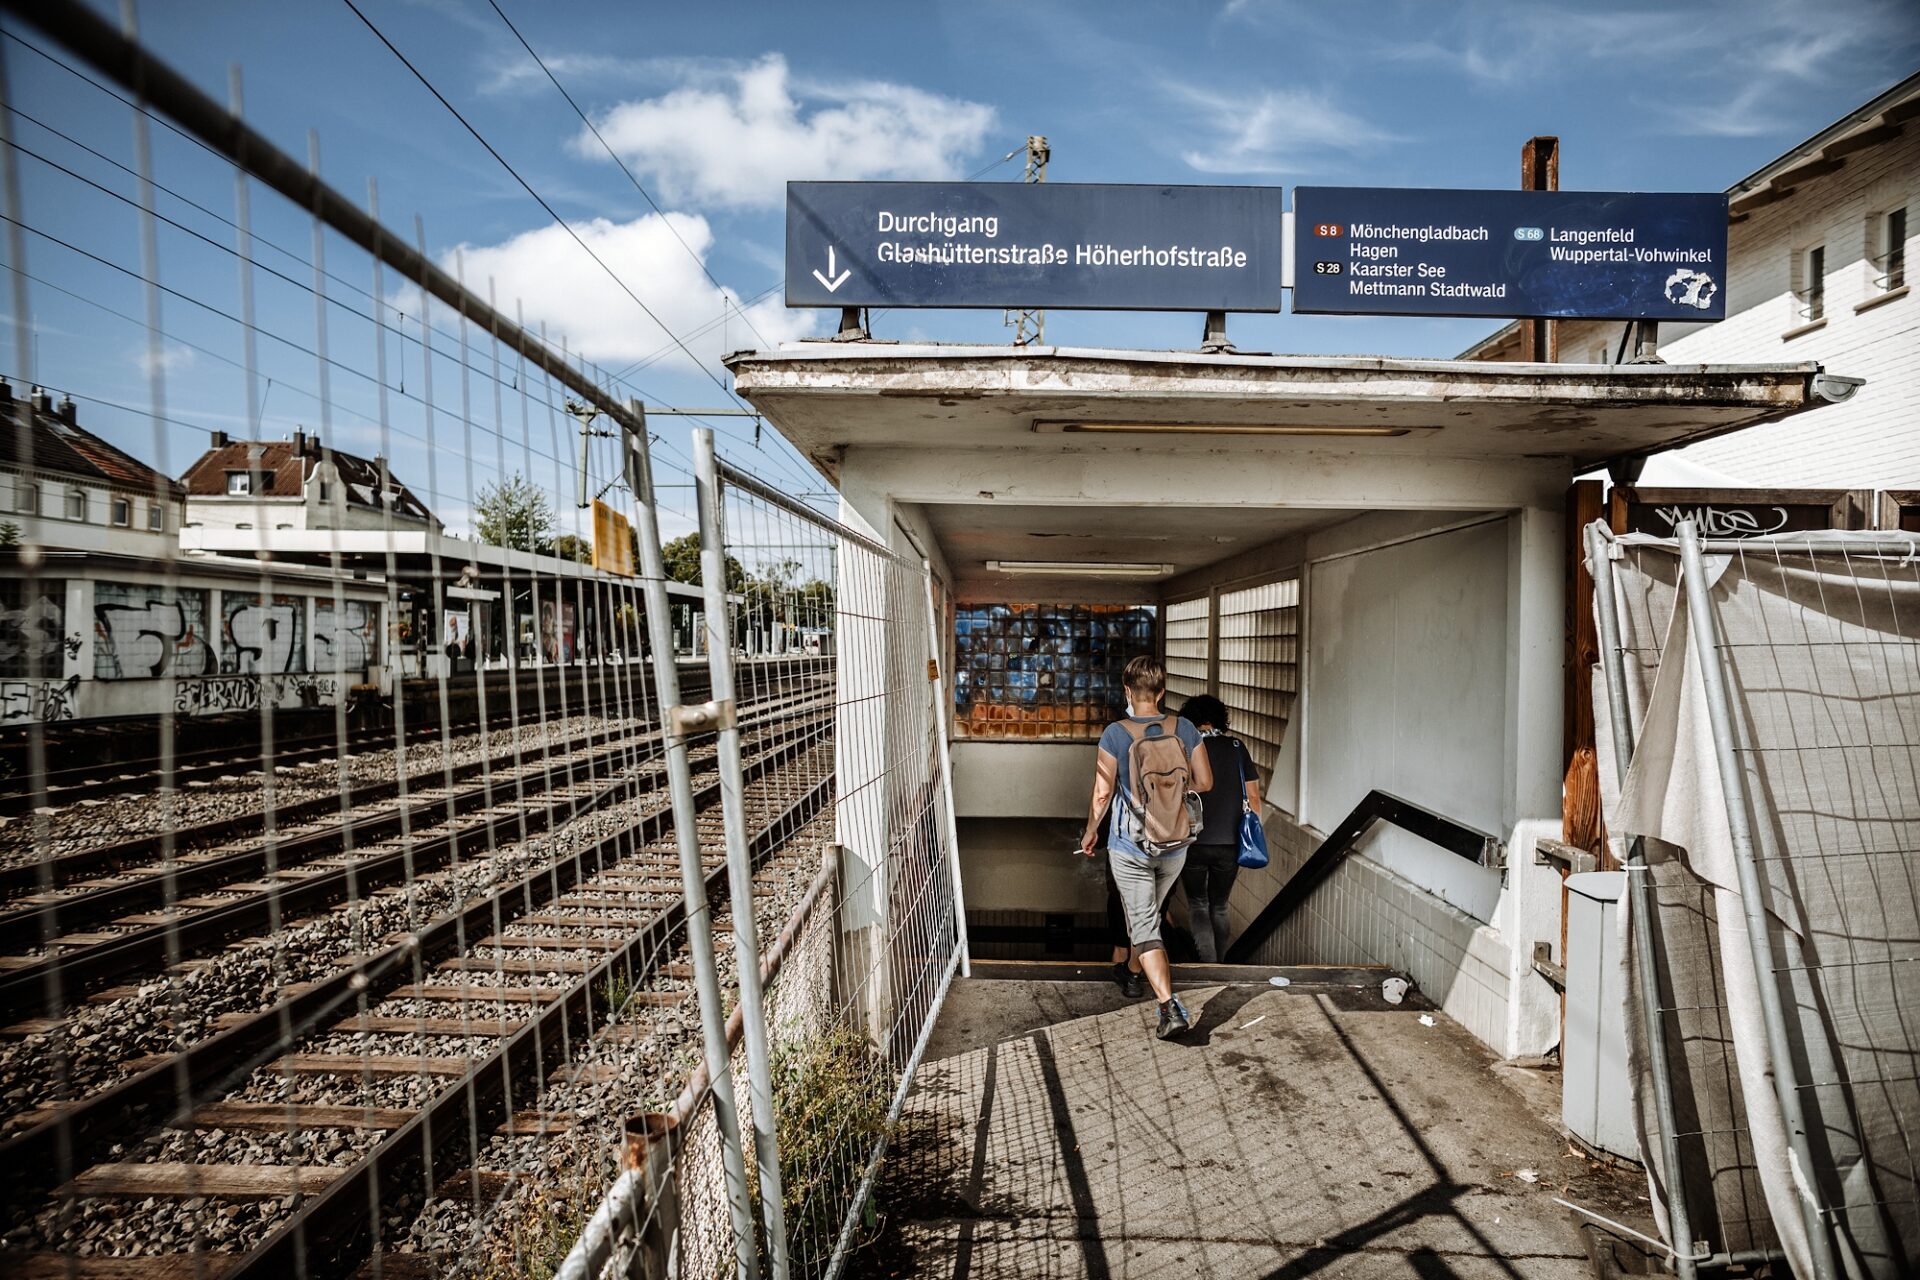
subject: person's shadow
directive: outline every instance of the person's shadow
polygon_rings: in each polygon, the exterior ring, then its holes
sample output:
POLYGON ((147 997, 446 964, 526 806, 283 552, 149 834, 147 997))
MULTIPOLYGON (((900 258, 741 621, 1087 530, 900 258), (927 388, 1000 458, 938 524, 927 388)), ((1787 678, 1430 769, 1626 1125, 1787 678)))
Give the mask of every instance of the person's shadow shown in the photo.
POLYGON ((1186 1035, 1179 1038, 1178 1043, 1193 1045, 1210 1044, 1212 1033, 1228 1023, 1254 998, 1262 993, 1265 988, 1251 985, 1227 985, 1207 999, 1200 1016, 1186 1035))

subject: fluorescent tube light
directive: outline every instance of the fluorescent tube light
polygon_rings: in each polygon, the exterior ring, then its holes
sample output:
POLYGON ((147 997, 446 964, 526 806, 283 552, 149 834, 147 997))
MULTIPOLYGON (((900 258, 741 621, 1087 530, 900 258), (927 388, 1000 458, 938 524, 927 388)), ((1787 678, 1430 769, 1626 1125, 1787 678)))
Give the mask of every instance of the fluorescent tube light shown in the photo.
POLYGON ((1032 430, 1038 433, 1194 434, 1223 435, 1333 437, 1400 437, 1416 432, 1438 431, 1438 426, 1330 426, 1222 423, 1035 420, 1032 430))
POLYGON ((1165 563, 1088 562, 1062 561, 1013 561, 992 560, 984 562, 987 571, 1013 575, 1038 575, 1128 577, 1154 577, 1171 573, 1175 566, 1165 563))

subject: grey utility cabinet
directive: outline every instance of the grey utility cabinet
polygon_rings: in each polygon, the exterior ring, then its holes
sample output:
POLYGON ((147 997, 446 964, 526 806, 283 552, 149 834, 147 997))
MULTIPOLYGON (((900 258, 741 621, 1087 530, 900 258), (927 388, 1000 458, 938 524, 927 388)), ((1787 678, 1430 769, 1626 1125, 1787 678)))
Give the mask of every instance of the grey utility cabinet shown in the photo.
POLYGON ((1594 1149, 1635 1160, 1639 1158, 1632 1115, 1632 1090, 1627 1051, 1625 1009, 1627 996, 1624 942, 1619 933, 1621 902, 1627 875, 1619 870, 1573 874, 1567 880, 1566 1004, 1563 1058, 1563 1122, 1574 1135, 1594 1149))

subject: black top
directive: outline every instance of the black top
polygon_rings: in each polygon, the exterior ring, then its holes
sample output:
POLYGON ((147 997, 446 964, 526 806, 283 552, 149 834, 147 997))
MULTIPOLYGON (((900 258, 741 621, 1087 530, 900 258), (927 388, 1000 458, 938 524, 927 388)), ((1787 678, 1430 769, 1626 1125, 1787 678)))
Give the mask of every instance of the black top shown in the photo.
POLYGON ((1244 780, 1257 780, 1257 773, 1245 746, 1239 739, 1223 734, 1204 737, 1203 744, 1208 753, 1214 779, 1212 788, 1201 794, 1203 809, 1203 824, 1197 839, 1198 844, 1237 845, 1240 818, 1245 806, 1244 780))

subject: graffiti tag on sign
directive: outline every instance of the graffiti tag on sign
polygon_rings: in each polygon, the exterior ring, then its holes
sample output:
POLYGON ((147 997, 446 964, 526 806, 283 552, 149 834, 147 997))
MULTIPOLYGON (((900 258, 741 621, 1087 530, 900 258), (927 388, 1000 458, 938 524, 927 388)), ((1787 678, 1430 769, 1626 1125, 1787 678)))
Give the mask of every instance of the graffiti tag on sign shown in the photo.
POLYGON ((1791 518, 1786 507, 1719 507, 1703 505, 1698 507, 1664 506, 1655 508, 1657 517, 1664 523, 1670 535, 1682 520, 1693 518, 1702 537, 1729 537, 1758 536, 1786 530, 1791 518))
POLYGON ((305 669, 303 634, 306 602, 300 598, 279 595, 257 598, 234 595, 223 599, 222 671, 228 673, 284 673, 305 669))
POLYGON ((215 669, 213 654, 206 640, 207 595, 205 591, 101 582, 95 588, 95 678, 110 680, 206 675, 215 669))
POLYGON ((51 582, 37 587, 31 596, 25 595, 25 584, 9 584, 0 597, 0 675, 17 676, 59 672, 67 646, 63 636, 65 583, 51 582))
POLYGON ((183 715, 212 715, 286 705, 290 699, 298 705, 309 707, 329 704, 337 700, 338 684, 334 679, 300 675, 283 677, 274 676, 235 675, 183 681, 176 686, 174 711, 183 715))
POLYGON ((0 682, 0 724, 62 721, 76 718, 75 696, 81 680, 77 675, 62 681, 14 680, 0 682))
POLYGON ((378 633, 378 606, 356 602, 345 602, 337 611, 332 601, 321 600, 316 604, 315 623, 315 663, 318 670, 353 672, 365 668, 373 662, 375 639, 378 633))

